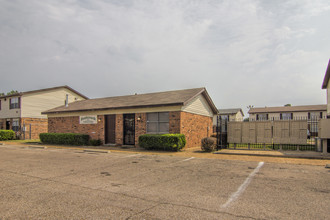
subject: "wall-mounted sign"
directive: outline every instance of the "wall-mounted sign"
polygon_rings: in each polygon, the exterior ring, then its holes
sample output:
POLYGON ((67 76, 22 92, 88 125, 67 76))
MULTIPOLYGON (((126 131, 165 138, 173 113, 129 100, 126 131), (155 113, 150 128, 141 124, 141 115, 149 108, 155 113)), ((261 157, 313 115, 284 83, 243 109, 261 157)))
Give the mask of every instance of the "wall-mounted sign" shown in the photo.
POLYGON ((97 124, 97 116, 95 115, 91 115, 89 116, 80 116, 79 119, 80 122, 78 123, 83 124, 97 124))

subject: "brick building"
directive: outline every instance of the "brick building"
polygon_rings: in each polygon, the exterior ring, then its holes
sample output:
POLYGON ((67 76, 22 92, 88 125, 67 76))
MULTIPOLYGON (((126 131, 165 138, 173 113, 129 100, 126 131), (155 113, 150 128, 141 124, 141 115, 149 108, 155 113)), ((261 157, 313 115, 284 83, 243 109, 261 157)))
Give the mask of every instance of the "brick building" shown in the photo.
POLYGON ((88 99, 88 98, 68 86, 61 86, 59 87, 55 87, 37 90, 22 92, 10 95, 0 96, 0 129, 13 130, 19 139, 38 139, 40 133, 47 132, 48 130, 48 121, 46 115, 42 115, 41 112, 61 105, 65 102, 71 102, 88 99))
POLYGON ((328 63, 328 64, 324 78, 322 85, 322 89, 326 89, 327 98, 326 113, 326 119, 322 119, 320 123, 320 134, 319 136, 322 140, 323 149, 323 153, 330 153, 330 59, 328 63))
POLYGON ((138 137, 143 134, 155 134, 178 133, 185 134, 187 141, 187 147, 191 147, 200 146, 201 139, 210 136, 212 132, 212 118, 218 111, 205 88, 196 88, 190 89, 144 94, 140 94, 125 96, 92 99, 71 103, 67 106, 61 106, 44 112, 48 117, 48 129, 50 133, 78 133, 89 134, 92 139, 101 139, 105 144, 122 145, 138 145, 138 137))
POLYGON ((282 120, 305 119, 318 119, 326 117, 327 109, 327 105, 323 104, 319 105, 315 105, 295 106, 289 106, 271 107, 251 108, 248 113, 249 113, 249 120, 252 121, 278 120, 282 120))

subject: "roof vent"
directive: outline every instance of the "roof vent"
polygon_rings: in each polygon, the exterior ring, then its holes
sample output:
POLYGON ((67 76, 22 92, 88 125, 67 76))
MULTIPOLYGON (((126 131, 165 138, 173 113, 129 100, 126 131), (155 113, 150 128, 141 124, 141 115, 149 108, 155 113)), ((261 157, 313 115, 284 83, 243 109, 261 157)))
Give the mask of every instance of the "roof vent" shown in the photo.
POLYGON ((68 107, 68 94, 66 94, 65 105, 65 107, 68 107))

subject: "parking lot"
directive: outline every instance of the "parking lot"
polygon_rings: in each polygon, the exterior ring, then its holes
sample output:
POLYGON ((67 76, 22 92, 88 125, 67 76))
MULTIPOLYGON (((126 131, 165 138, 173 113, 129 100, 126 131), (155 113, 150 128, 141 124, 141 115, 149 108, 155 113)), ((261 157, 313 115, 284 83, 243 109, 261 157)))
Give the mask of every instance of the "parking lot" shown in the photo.
POLYGON ((136 153, 110 153, 86 152, 76 149, 42 149, 17 146, 0 146, 0 219, 324 219, 328 218, 330 199, 330 169, 319 166, 271 163, 260 161, 238 161, 189 157, 180 157, 164 155, 147 155, 136 153))

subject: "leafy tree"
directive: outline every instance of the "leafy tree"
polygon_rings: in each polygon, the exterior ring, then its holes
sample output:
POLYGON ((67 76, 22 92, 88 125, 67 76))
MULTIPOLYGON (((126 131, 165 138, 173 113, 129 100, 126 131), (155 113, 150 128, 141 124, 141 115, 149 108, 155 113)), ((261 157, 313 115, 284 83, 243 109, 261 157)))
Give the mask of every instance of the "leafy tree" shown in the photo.
POLYGON ((12 90, 9 92, 6 93, 8 94, 2 93, 0 93, 0 96, 11 95, 19 93, 17 90, 12 90))
POLYGON ((16 90, 12 90, 9 92, 7 92, 7 95, 12 95, 13 94, 20 93, 16 90))
POLYGON ((283 106, 287 107, 288 106, 293 106, 290 104, 286 104, 283 106))

